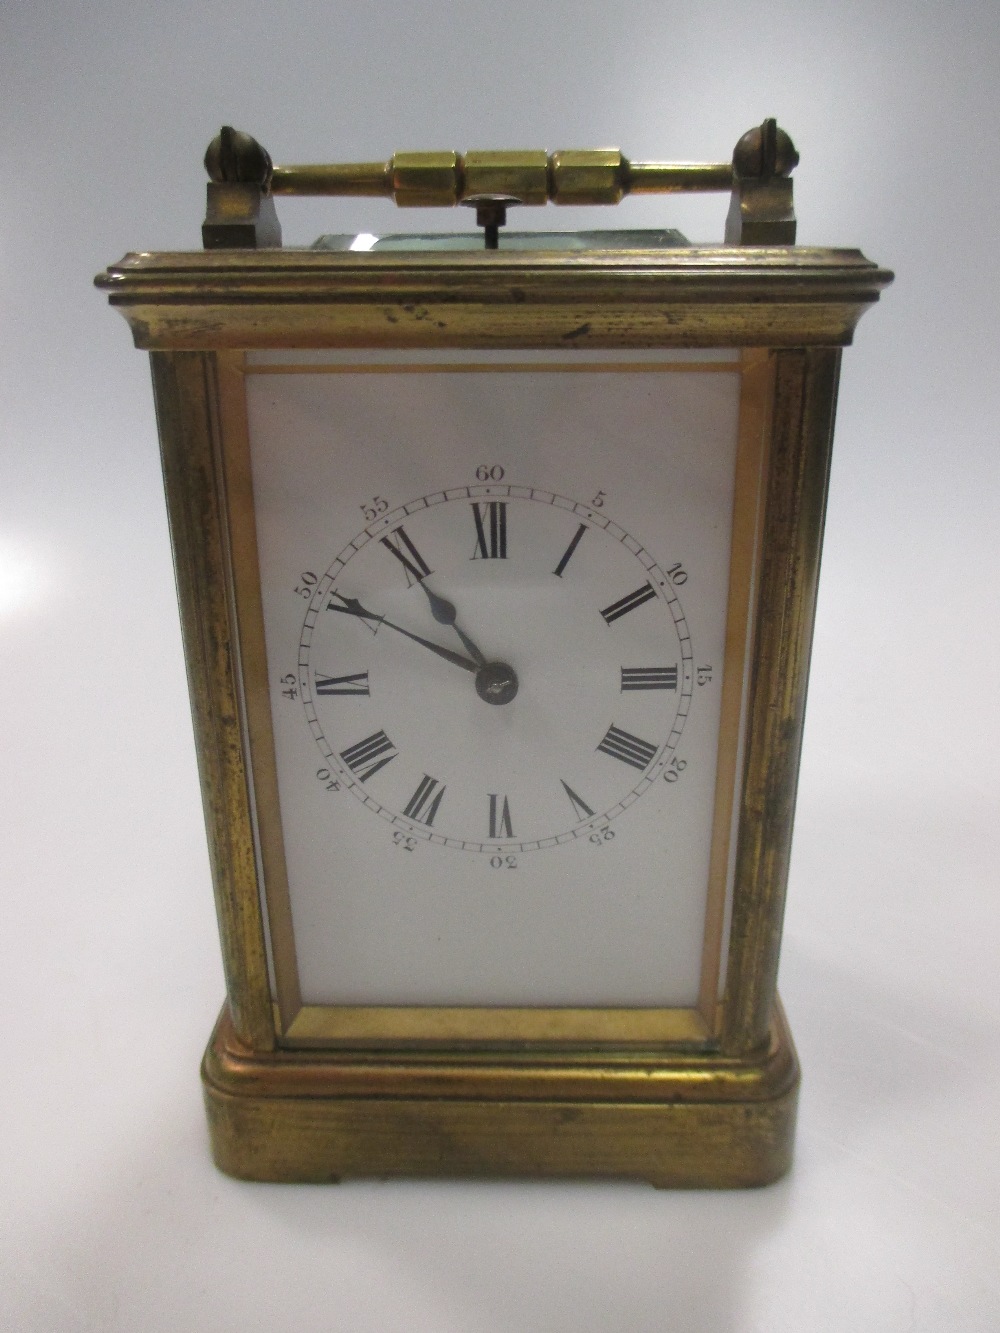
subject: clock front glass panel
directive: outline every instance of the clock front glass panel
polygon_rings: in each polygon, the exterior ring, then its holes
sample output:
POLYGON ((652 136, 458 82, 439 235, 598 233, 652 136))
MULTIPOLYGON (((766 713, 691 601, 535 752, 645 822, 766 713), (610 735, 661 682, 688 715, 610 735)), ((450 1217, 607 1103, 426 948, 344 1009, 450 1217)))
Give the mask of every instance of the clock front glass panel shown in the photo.
POLYGON ((739 364, 726 354, 599 353, 386 353, 258 354, 247 368, 247 404, 269 687, 289 902, 303 1003, 311 1005, 580 1006, 694 1006, 698 999, 710 882, 740 395, 739 364))

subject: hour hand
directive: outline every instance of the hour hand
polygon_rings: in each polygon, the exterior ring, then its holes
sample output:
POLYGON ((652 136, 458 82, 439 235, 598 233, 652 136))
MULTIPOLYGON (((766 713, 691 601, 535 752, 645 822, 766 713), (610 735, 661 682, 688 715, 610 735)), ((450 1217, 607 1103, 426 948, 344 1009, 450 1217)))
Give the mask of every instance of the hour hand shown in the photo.
POLYGON ((426 648, 443 659, 474 673, 478 672, 480 663, 413 633, 378 614, 365 609, 358 599, 344 597, 341 593, 333 592, 327 604, 328 609, 357 617, 362 620, 378 622, 426 648))
POLYGON ((433 617, 438 623, 451 626, 458 636, 466 649, 477 661, 481 665, 486 665, 487 659, 481 651, 456 623, 457 617, 457 612, 453 603, 433 592, 422 579, 420 583, 429 600, 433 617))

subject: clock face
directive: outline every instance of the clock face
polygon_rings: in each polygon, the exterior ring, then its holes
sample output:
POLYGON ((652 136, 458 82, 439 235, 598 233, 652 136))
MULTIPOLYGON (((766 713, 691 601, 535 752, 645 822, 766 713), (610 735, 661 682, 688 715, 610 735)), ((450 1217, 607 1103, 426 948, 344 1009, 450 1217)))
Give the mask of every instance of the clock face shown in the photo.
POLYGON ((258 822, 279 828, 299 987, 305 1005, 694 1006, 705 993, 706 938, 720 941, 730 863, 725 795, 734 780, 742 658, 727 666, 742 369, 736 354, 495 352, 384 352, 252 353, 246 374, 249 470, 253 490, 263 635, 259 686, 268 700, 277 799, 257 808, 258 822), (727 673, 736 680, 737 714, 720 730, 727 673))
POLYGON ((695 673, 691 639, 679 596, 688 574, 678 561, 668 571, 607 513, 603 495, 588 504, 535 487, 506 483, 503 465, 493 464, 489 484, 442 488, 390 511, 381 496, 372 505, 386 510, 349 541, 314 583, 299 642, 298 684, 307 722, 323 760, 348 791, 402 835, 457 850, 498 855, 545 850, 581 838, 613 839, 612 822, 679 763, 676 751, 690 707, 695 673))

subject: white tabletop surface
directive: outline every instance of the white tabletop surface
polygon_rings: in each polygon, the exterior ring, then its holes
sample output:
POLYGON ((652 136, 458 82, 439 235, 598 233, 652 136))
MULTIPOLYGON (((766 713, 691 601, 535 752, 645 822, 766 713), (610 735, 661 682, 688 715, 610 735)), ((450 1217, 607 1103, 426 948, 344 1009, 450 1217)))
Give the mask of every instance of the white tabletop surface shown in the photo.
MULTIPOLYGON (((689 1333, 983 1333, 1000 1328, 1000 880, 998 876, 997 271, 1000 13, 993 3, 810 6, 518 0, 262 6, 218 0, 163 6, 14 2, 4 13, 0 71, 5 103, 0 231, 0 791, 0 958, 5 1031, 0 1126, 0 1328, 15 1330, 236 1330, 469 1333, 679 1329, 689 1333), (629 1183, 353 1183, 329 1188, 241 1185, 210 1165, 197 1065, 223 994, 145 359, 89 279, 128 249, 197 248, 203 200, 200 154, 223 120, 253 131, 280 160, 376 159, 401 148, 619 145, 635 159, 725 159, 740 132, 775 113, 803 153, 795 180, 802 243, 857 245, 899 275, 846 352, 780 985, 804 1069, 795 1168, 780 1185, 745 1194, 665 1193, 629 1183)), ((281 209, 291 244, 325 231, 407 229, 388 202, 286 202, 281 209)), ((698 239, 720 237, 725 201, 630 201, 628 226, 676 225, 698 239)), ((533 225, 597 226, 593 212, 564 210, 533 225)), ((472 225, 440 212, 424 226, 472 225)))

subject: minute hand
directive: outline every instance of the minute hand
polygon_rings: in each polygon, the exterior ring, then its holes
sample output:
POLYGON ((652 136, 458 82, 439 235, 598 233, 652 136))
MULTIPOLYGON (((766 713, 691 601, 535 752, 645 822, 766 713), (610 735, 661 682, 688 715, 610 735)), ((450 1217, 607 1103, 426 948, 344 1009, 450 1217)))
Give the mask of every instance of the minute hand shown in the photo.
POLYGON ((357 599, 342 598, 343 605, 333 601, 328 601, 328 609, 351 615, 366 621, 373 621, 392 629, 428 649, 445 660, 474 673, 478 672, 480 663, 411 632, 380 615, 365 609, 357 599))

